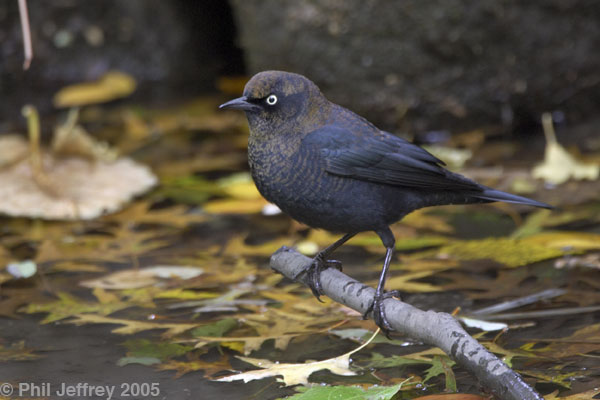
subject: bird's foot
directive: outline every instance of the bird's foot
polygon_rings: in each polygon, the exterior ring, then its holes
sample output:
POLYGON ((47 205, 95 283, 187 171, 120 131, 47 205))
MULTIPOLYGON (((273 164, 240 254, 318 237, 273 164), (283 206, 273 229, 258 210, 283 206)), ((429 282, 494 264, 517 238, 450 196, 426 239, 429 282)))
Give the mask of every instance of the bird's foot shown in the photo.
POLYGON ((384 292, 379 295, 375 295, 372 302, 368 308, 363 315, 363 319, 367 319, 367 316, 372 310, 373 314, 373 318, 375 323, 381 330, 385 334, 388 339, 390 339, 389 333, 392 329, 386 316, 384 310, 383 306, 383 302, 387 299, 397 297, 395 298, 399 298, 401 294, 396 290, 384 292))
POLYGON ((341 271, 342 269, 342 265, 340 261, 336 260, 327 260, 323 259, 323 256, 318 254, 312 261, 312 262, 300 271, 294 278, 295 279, 299 276, 305 273, 307 276, 307 284, 316 298, 321 302, 320 296, 324 294, 320 280, 320 276, 322 271, 329 268, 334 268, 341 271))

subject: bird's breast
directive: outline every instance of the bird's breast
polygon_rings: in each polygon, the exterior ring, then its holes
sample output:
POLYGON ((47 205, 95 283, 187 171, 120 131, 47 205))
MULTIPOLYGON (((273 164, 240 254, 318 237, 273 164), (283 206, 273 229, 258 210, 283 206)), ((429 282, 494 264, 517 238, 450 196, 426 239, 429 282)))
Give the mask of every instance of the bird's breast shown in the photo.
POLYGON ((257 142, 249 141, 248 155, 251 172, 258 189, 266 199, 278 205, 295 202, 299 199, 310 197, 315 190, 321 190, 325 172, 323 164, 318 154, 305 151, 297 144, 286 142, 271 141, 267 142, 257 142))

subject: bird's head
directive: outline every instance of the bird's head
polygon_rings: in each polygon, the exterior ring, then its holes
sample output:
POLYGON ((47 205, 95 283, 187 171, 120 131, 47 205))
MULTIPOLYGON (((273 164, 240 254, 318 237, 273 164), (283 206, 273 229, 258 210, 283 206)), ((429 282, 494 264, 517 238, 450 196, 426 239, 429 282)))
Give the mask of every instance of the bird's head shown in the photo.
POLYGON ((245 111, 248 119, 252 135, 267 135, 300 132, 318 125, 328 115, 329 103, 314 83, 302 75, 280 71, 264 71, 253 76, 246 85, 242 96, 221 105, 220 109, 237 109, 245 111))

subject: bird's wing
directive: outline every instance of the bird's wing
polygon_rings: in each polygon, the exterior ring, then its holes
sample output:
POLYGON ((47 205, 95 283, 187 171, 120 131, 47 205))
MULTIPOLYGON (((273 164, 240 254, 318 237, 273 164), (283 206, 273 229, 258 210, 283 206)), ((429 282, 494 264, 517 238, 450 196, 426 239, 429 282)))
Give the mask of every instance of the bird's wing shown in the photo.
POLYGON ((441 166, 443 162, 422 148, 403 139, 383 131, 374 132, 370 135, 357 135, 345 128, 333 125, 328 125, 310 133, 304 138, 303 145, 312 147, 313 151, 318 150, 325 163, 325 168, 329 173, 337 175, 397 186, 435 190, 459 190, 482 191, 482 186, 462 176, 448 171, 441 166))

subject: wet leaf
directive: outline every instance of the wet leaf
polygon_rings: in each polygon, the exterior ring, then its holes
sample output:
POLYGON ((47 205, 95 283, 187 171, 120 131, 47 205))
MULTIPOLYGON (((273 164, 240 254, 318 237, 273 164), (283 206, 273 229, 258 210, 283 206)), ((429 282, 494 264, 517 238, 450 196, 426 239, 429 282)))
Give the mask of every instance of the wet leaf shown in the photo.
POLYGON ((522 372, 523 374, 537 378, 540 382, 549 383, 561 386, 567 389, 570 389, 574 378, 582 376, 581 372, 562 373, 558 371, 543 371, 527 370, 522 372))
POLYGON ((263 198, 261 197, 250 200, 234 199, 223 199, 206 202, 203 206, 203 208, 206 212, 216 214, 251 214, 260 213, 269 203, 263 198))
POLYGON ((572 252, 600 248, 600 235, 591 233, 571 232, 550 232, 529 236, 523 239, 505 238, 489 238, 477 240, 455 241, 434 251, 417 254, 414 258, 419 258, 424 255, 435 254, 444 258, 448 257, 462 260, 491 259, 510 267, 517 267, 560 256, 572 252))
POLYGON ((286 311, 273 308, 269 308, 266 312, 247 315, 244 322, 255 329, 259 335, 253 343, 247 341, 245 351, 258 349, 264 341, 271 339, 275 339, 275 347, 281 350, 285 350, 293 337, 300 333, 311 333, 319 330, 313 327, 322 324, 327 324, 344 319, 338 314, 334 313, 330 313, 318 315, 286 311))
POLYGON ((365 389, 355 386, 315 386, 307 388, 301 387, 297 389, 300 393, 285 398, 289 400, 340 400, 344 399, 353 400, 390 400, 401 390, 403 383, 389 387, 379 386, 375 386, 365 389))
POLYGON ((181 176, 172 178, 162 178, 160 188, 153 194, 157 197, 164 197, 169 198, 180 203, 191 204, 195 205, 203 203, 211 197, 215 195, 223 194, 223 191, 214 183, 198 176, 181 176))
POLYGON ((592 352, 600 351, 600 323, 582 327, 569 336, 563 338, 539 340, 543 342, 549 342, 548 346, 536 348, 532 351, 541 355, 545 355, 560 359, 579 354, 586 354, 592 352))
POLYGON ((224 370, 231 369, 231 365, 228 361, 226 356, 222 355, 219 360, 205 361, 201 360, 185 361, 169 360, 157 366, 157 370, 164 371, 169 370, 173 370, 177 371, 175 378, 178 378, 190 372, 194 372, 200 370, 204 371, 204 376, 210 376, 216 373, 224 370))
POLYGON ((457 392, 456 380, 452 368, 456 363, 449 358, 449 357, 445 355, 443 356, 434 356, 432 360, 432 364, 430 368, 426 370, 426 374, 422 382, 426 382, 432 378, 441 374, 445 374, 445 387, 447 391, 457 392))
POLYGON ((46 313, 48 314, 40 323, 45 324, 71 317, 78 316, 83 313, 96 313, 100 315, 108 315, 114 312, 137 305, 122 300, 109 294, 98 288, 95 293, 100 301, 96 302, 85 301, 66 292, 61 292, 57 293, 58 300, 42 304, 37 304, 31 303, 19 310, 29 314, 36 313, 46 313))
MULTIPOLYGON (((442 288, 423 282, 416 282, 415 280, 424 278, 433 275, 435 271, 429 271, 411 272, 389 278, 386 283, 386 287, 391 289, 400 288, 402 291, 414 293, 427 292, 434 292, 442 290, 442 288)), ((370 285, 376 285, 377 281, 366 282, 370 285)))
POLYGON ((502 330, 508 328, 508 325, 505 323, 491 322, 483 320, 471 318, 463 316, 458 316, 458 319, 462 321, 464 325, 468 327, 480 329, 484 331, 493 331, 502 330))
POLYGON ((571 400, 586 400, 595 399, 596 395, 600 393, 600 388, 595 388, 590 390, 583 392, 567 396, 557 396, 559 392, 558 390, 554 392, 544 396, 544 400, 554 400, 558 399, 571 400))
MULTIPOLYGON (((277 381, 282 382, 287 386, 291 386, 300 384, 304 385, 308 385, 308 378, 314 372, 326 369, 335 374, 347 376, 357 374, 350 369, 350 356, 367 346, 370 342, 370 340, 357 348, 347 353, 337 357, 321 361, 310 362, 295 364, 281 363, 277 363, 267 360, 236 356, 241 360, 263 369, 223 377, 215 380, 225 382, 229 382, 237 380, 242 380, 246 383, 253 380, 262 379, 269 377, 282 376, 282 379, 278 378, 277 381)), ((373 338, 379 333, 378 329, 373 336, 373 338)))
POLYGON ((130 95, 135 90, 136 84, 134 79, 129 75, 125 73, 117 71, 111 71, 103 75, 98 81, 87 83, 81 83, 65 87, 55 94, 53 101, 54 105, 59 108, 78 106, 107 102, 130 95))
POLYGON ((136 269, 120 271, 111 274, 97 279, 82 281, 79 285, 90 288, 117 289, 126 289, 139 288, 157 285, 157 286, 164 285, 165 281, 171 279, 179 279, 184 280, 194 278, 204 273, 202 268, 187 266, 156 266, 140 269, 136 269))
POLYGON ((139 364, 148 366, 151 365, 158 364, 162 361, 160 359, 153 357, 137 357, 134 356, 130 357, 124 357, 120 358, 117 362, 117 365, 121 367, 126 365, 133 364, 139 364))
POLYGON ((540 357, 534 352, 530 351, 523 348, 511 349, 506 349, 496 342, 481 342, 489 351, 497 355, 501 355, 503 357, 500 359, 510 367, 512 367, 512 361, 514 357, 521 357, 529 359, 535 359, 540 357))
POLYGON ((490 400, 490 397, 485 397, 477 395, 469 394, 439 394, 435 395, 431 395, 420 397, 415 398, 412 400, 490 400))
POLYGON ((126 335, 151 330, 166 330, 161 337, 169 338, 190 330, 198 326, 198 324, 184 323, 166 323, 139 321, 107 317, 93 314, 79 314, 73 319, 66 322, 77 325, 92 324, 92 323, 101 324, 110 324, 125 325, 122 327, 111 330, 113 333, 126 335))
POLYGON ((211 336, 218 337, 222 336, 231 330, 237 327, 238 323, 237 319, 233 318, 226 318, 213 323, 198 327, 194 329, 190 332, 193 336, 211 336))
POLYGON ((24 340, 18 341, 20 342, 13 343, 8 346, 4 346, 0 344, 0 361, 4 362, 13 361, 23 361, 32 360, 42 357, 39 355, 34 353, 33 349, 25 347, 25 343, 24 340))
MULTIPOLYGON (((174 289, 160 291, 153 297, 158 298, 164 298, 186 300, 211 299, 219 297, 219 293, 207 292, 205 291, 187 290, 179 287, 174 289)), ((174 306, 169 308, 175 308, 174 306)))
POLYGON ((124 342, 123 344, 127 349, 127 357, 147 357, 156 358, 163 361, 175 357, 183 355, 193 350, 194 346, 183 345, 175 343, 161 342, 153 342, 147 339, 131 339, 124 342))

